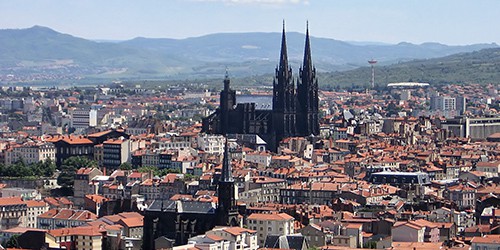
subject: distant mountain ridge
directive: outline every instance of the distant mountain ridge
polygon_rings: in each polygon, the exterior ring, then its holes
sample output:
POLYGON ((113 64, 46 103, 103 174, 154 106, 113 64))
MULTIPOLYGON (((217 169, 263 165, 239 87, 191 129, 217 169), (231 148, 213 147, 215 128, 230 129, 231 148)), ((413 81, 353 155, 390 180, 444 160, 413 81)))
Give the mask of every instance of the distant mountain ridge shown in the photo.
MULTIPOLYGON (((250 33, 221 33, 183 39, 155 38, 137 38, 125 41, 98 42, 63 34, 46 27, 36 26, 26 29, 16 29, 0 30, 0 75, 5 74, 15 75, 40 73, 49 74, 67 74, 80 77, 124 79, 154 78, 158 79, 209 78, 220 77, 226 67, 230 67, 231 75, 241 77, 272 73, 278 61, 281 34, 256 32, 250 33)), ((418 45, 403 42, 395 45, 357 42, 352 43, 326 38, 311 37, 313 60, 319 72, 326 72, 348 70, 367 65, 367 60, 374 58, 382 65, 417 59, 433 58, 451 55, 457 53, 476 51, 487 48, 498 48, 497 44, 478 44, 459 46, 451 46, 435 43, 426 43, 418 45)), ((288 31, 287 36, 288 54, 292 68, 297 70, 302 60, 304 41, 304 34, 288 31)))

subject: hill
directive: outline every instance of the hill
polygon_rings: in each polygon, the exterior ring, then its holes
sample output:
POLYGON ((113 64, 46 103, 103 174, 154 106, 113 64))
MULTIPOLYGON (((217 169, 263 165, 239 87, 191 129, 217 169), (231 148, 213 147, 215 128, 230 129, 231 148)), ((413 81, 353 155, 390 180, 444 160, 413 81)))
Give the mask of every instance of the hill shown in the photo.
MULTIPOLYGON (((16 29, 0 30, 0 82, 28 82, 34 80, 60 82, 68 79, 72 81, 84 79, 198 79, 221 78, 226 67, 230 68, 231 75, 235 77, 248 77, 272 73, 278 61, 281 33, 234 33, 214 34, 186 39, 150 38, 136 38, 128 41, 98 42, 63 34, 46 27, 35 26, 27 29, 16 29)), ((418 45, 407 43, 392 45, 372 43, 352 43, 331 39, 311 37, 314 63, 319 72, 343 71, 353 69, 367 64, 367 59, 376 58, 381 65, 417 59, 440 57, 457 53, 474 51, 486 48, 497 48, 497 44, 480 44, 461 46, 451 46, 433 43, 426 43, 418 45)), ((289 32, 287 36, 288 51, 292 68, 297 70, 302 59, 304 42, 304 34, 289 32)))
MULTIPOLYGON (((122 42, 121 44, 140 49, 144 49, 166 55, 175 55, 180 58, 186 58, 202 63, 196 68, 195 73, 209 72, 223 65, 231 67, 232 74, 239 76, 247 76, 272 72, 277 63, 279 57, 281 33, 257 33, 222 33, 178 40, 174 39, 162 39, 140 38, 122 42)), ((462 46, 451 46, 435 43, 426 43, 418 45, 403 42, 395 45, 376 44, 360 45, 333 39, 311 37, 312 50, 314 63, 319 72, 326 72, 352 69, 366 65, 368 59, 375 58, 382 64, 388 64, 415 59, 431 58, 440 57, 457 53, 474 51, 486 48, 499 47, 495 44, 478 44, 462 46)), ((296 69, 300 66, 303 58, 304 34, 293 32, 287 32, 287 41, 289 61, 292 67, 296 69)))
MULTIPOLYGON (((427 82, 433 85, 455 83, 459 84, 472 83, 479 83, 483 84, 490 83, 495 83, 500 84, 500 48, 493 48, 473 52, 456 54, 444 57, 424 60, 415 60, 380 67, 376 66, 375 71, 376 78, 375 82, 383 85, 393 82, 427 82)), ((324 83, 324 86, 334 86, 339 85, 348 86, 352 85, 365 86, 370 82, 371 76, 371 69, 368 67, 362 67, 357 69, 348 71, 325 73, 320 75, 320 81, 324 83)))

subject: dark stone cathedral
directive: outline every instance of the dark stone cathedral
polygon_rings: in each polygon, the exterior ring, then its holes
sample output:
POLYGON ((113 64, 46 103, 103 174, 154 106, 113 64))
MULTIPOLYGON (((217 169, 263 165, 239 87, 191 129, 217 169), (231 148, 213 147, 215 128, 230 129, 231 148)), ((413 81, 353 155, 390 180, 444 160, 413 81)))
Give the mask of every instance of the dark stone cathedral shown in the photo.
POLYGON ((242 101, 237 98, 235 90, 231 89, 228 74, 224 80, 224 88, 220 94, 220 107, 211 115, 203 119, 203 132, 211 134, 256 134, 266 141, 270 150, 275 150, 281 140, 288 137, 319 135, 319 110, 318 83, 316 77, 316 71, 312 64, 309 34, 308 27, 306 31, 306 36, 303 65, 299 70, 296 88, 291 68, 288 63, 285 29, 283 24, 283 29, 279 64, 275 71, 275 78, 273 82, 273 88, 272 105, 267 105, 255 102, 256 98, 247 98, 242 101))

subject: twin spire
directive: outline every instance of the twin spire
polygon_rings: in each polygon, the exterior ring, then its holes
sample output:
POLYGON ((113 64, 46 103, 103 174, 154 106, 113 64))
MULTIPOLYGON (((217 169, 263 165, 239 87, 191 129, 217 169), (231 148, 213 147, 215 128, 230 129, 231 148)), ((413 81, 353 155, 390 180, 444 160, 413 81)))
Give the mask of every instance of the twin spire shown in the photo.
MULTIPOLYGON (((282 40, 281 45, 281 51, 280 56, 279 69, 282 73, 287 74, 288 72, 288 66, 287 47, 286 43, 285 26, 285 21, 283 20, 282 40)), ((310 72, 313 70, 311 55, 310 40, 309 35, 308 24, 308 20, 306 23, 306 35, 305 46, 303 64, 302 69, 303 67, 303 71, 310 72)))
MULTIPOLYGON (((283 19, 282 41, 281 45, 280 60, 279 65, 277 69, 277 75, 284 77, 284 79, 290 79, 291 75, 291 69, 289 69, 288 61, 286 40, 285 27, 285 22, 283 19)), ((311 57, 310 41, 309 34, 308 25, 308 21, 306 24, 306 35, 304 57, 301 73, 302 74, 308 75, 305 77, 309 78, 313 77, 313 69, 311 57)), ((224 148, 223 163, 221 174, 221 181, 227 183, 234 182, 232 175, 231 161, 229 155, 229 149, 228 145, 227 134, 226 135, 224 148)), ((229 89, 229 77, 228 72, 226 67, 226 72, 224 82, 224 88, 227 92, 229 89)), ((273 100, 273 106, 274 104, 274 98, 273 100)))

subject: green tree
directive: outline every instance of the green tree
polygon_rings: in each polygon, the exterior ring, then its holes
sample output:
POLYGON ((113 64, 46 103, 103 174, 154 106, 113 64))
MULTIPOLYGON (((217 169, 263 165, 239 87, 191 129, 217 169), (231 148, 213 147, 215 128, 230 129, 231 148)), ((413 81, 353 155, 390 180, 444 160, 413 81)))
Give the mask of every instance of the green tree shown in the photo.
POLYGON ((41 177, 51 177, 54 173, 56 171, 56 167, 55 163, 51 160, 49 159, 44 160, 46 161, 41 161, 37 163, 31 165, 31 166, 34 176, 41 177))
POLYGON ((159 169, 158 167, 154 166, 144 166, 137 169, 139 172, 148 173, 151 171, 152 171, 154 176, 164 176, 170 173, 180 173, 180 171, 176 169, 171 169, 167 168, 159 169))
POLYGON ((61 166, 59 175, 57 181, 58 184, 64 187, 72 187, 74 182, 74 178, 77 170, 81 168, 84 168, 95 167, 96 165, 95 161, 91 160, 87 157, 79 156, 78 157, 74 156, 64 160, 61 166))
POLYGON ((154 175, 159 175, 159 173, 160 173, 158 168, 154 166, 144 166, 137 169, 140 172, 144 173, 148 173, 152 171, 154 175))
POLYGON ((132 170, 133 168, 132 164, 128 162, 125 162, 123 163, 119 166, 120 171, 121 170, 132 170))
POLYGON ((377 247, 377 245, 375 241, 369 241, 365 243, 364 242, 363 248, 376 249, 377 247))
POLYGON ((10 240, 7 240, 3 246, 5 246, 7 248, 18 248, 20 247, 18 241, 18 239, 19 235, 13 235, 13 236, 8 239, 10 240))

